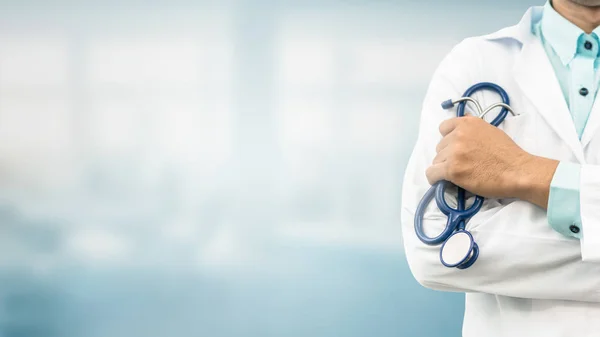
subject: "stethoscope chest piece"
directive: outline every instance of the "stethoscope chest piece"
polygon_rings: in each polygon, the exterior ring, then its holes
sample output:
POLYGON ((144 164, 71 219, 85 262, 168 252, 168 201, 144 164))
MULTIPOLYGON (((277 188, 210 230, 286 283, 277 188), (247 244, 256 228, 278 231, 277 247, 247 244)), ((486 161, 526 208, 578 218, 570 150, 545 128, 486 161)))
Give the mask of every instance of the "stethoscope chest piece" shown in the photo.
POLYGON ((440 250, 440 258, 441 262, 444 266, 452 268, 455 267, 459 269, 465 269, 471 266, 476 260, 479 254, 479 249, 472 236, 468 231, 460 230, 452 234, 443 244, 440 250))
MULTIPOLYGON (((443 243, 439 253, 441 262, 446 267, 461 269, 466 269, 473 265, 479 255, 479 248, 470 232, 465 229, 467 221, 481 209, 484 199, 480 196, 476 196, 472 205, 466 209, 466 191, 458 187, 457 200, 457 207, 453 208, 446 202, 445 197, 446 182, 440 181, 431 186, 417 206, 414 219, 415 231, 419 240, 428 245, 438 245, 443 243), (435 237, 430 237, 425 234, 423 226, 425 210, 434 197, 439 210, 447 216, 447 224, 441 233, 435 237)), ((456 116, 461 117, 465 115, 466 102, 472 102, 476 108, 478 117, 482 118, 491 111, 499 107, 502 111, 489 123, 495 126, 500 125, 509 112, 516 115, 510 106, 508 94, 497 84, 486 82, 482 82, 471 86, 459 99, 443 101, 442 109, 449 109, 458 104, 456 116), (470 97, 480 90, 489 90, 498 94, 503 102, 491 105, 484 110, 478 101, 470 97)))

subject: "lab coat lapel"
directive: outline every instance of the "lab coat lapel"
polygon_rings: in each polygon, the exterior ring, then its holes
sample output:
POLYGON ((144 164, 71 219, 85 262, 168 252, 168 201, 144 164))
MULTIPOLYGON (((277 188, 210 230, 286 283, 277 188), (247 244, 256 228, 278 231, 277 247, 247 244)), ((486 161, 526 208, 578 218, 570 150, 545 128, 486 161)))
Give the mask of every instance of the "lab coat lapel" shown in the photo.
POLYGON ((560 138, 566 143, 580 163, 584 163, 584 157, 583 150, 558 81, 540 41, 532 35, 523 41, 523 46, 513 70, 515 79, 521 89, 527 98, 533 103, 537 110, 560 138))

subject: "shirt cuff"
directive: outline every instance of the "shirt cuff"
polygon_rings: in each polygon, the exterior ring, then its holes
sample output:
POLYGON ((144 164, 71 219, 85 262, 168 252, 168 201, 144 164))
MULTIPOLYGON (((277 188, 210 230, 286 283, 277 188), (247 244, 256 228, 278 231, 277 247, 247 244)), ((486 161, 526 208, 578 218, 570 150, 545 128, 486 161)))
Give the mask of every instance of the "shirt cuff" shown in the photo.
POLYGON ((552 228, 559 233, 565 236, 581 239, 583 231, 580 210, 580 183, 581 165, 567 162, 560 162, 554 175, 551 184, 547 211, 548 221, 552 228))

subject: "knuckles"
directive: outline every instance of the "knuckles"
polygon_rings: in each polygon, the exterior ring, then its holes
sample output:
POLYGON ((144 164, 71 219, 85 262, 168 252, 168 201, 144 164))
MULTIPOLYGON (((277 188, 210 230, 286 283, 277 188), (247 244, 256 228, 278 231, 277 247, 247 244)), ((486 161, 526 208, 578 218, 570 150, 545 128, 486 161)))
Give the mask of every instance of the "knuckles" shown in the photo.
POLYGON ((435 176, 434 171, 431 166, 425 171, 428 182, 432 185, 436 182, 442 179, 444 178, 435 176))
POLYGON ((452 150, 450 156, 456 159, 456 160, 460 160, 464 159, 467 155, 469 150, 468 149, 468 145, 462 142, 458 142, 453 145, 452 150))
POLYGON ((464 140, 464 139, 466 135, 465 130, 461 128, 460 127, 454 130, 453 135, 454 136, 456 140, 464 140))
POLYGON ((465 170, 462 164, 457 160, 449 160, 447 161, 446 170, 446 175, 450 181, 455 181, 461 178, 462 177, 465 170))

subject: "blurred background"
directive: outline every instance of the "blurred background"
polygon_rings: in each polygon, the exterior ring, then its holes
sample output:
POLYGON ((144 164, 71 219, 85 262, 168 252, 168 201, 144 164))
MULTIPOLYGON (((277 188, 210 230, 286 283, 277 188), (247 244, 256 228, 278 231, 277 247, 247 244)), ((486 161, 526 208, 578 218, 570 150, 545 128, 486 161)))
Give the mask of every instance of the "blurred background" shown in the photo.
POLYGON ((72 1, 0 1, 0 337, 164 337, 181 336, 236 337, 284 336, 288 337, 459 336, 464 306, 461 294, 443 294, 421 288, 411 276, 403 254, 400 225, 401 185, 405 166, 415 139, 421 101, 436 65, 453 46, 467 36, 485 34, 519 21, 526 8, 544 1, 525 1, 291 0, 152 1, 118 0, 72 1))

